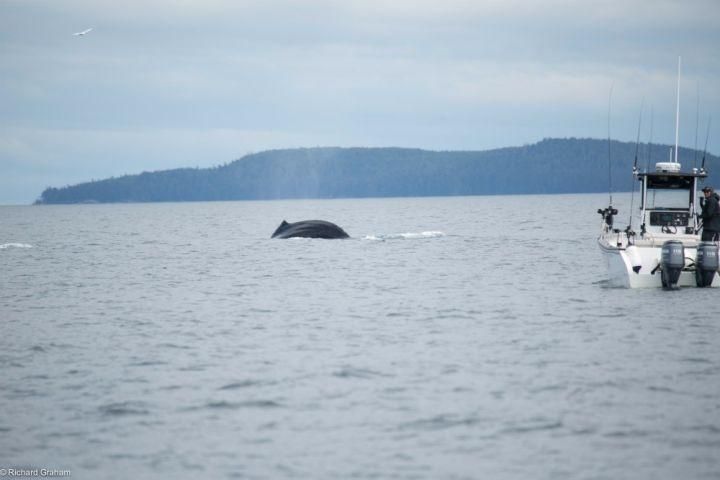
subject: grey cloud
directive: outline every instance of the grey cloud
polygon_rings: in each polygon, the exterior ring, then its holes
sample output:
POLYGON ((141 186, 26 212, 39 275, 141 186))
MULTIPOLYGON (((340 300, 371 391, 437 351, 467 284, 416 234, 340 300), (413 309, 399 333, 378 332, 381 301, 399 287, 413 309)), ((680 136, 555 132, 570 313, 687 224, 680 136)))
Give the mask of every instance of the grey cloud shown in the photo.
MULTIPOLYGON (((633 140, 641 101, 655 109, 655 141, 669 141, 673 134, 676 55, 684 55, 682 143, 691 146, 694 139, 696 88, 700 84, 702 123, 710 113, 718 118, 720 59, 713 50, 720 42, 720 32, 714 23, 720 15, 720 4, 714 1, 684 2, 601 1, 597 2, 428 0, 366 1, 139 1, 12 1, 0 2, 0 124, 7 139, 35 146, 31 152, 11 148, 12 142, 0 142, 0 168, 12 161, 15 169, 37 172, 35 162, 44 155, 73 173, 72 178, 130 173, 138 169, 190 166, 202 156, 201 165, 224 163, 244 152, 268 147, 330 145, 406 146, 441 149, 479 149, 532 142, 546 136, 605 136, 608 90, 614 84, 613 133, 619 139, 633 140), (83 38, 72 37, 71 33, 91 26, 95 29, 83 38), (112 151, 116 161, 106 165, 102 151, 112 151)), ((718 151, 720 136, 711 136, 710 150, 718 151)), ((60 175, 47 164, 44 176, 60 175)))

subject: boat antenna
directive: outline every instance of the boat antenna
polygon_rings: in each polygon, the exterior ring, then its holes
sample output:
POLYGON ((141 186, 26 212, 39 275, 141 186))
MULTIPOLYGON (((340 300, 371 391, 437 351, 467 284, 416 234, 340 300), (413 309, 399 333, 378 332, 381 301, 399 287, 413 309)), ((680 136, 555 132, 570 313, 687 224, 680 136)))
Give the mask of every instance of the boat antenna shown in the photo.
POLYGON ((697 95, 696 100, 697 98, 696 111, 696 130, 695 135, 694 156, 694 160, 693 167, 696 168, 697 166, 697 152, 698 154, 697 145, 698 141, 699 121, 699 110, 700 106, 699 91, 699 80, 697 83, 697 95))
POLYGON ((701 166, 701 172, 704 172, 705 168, 705 162, 706 158, 707 146, 710 130, 711 121, 711 117, 709 115, 708 120, 708 121, 706 137, 701 166))
POLYGON ((679 127, 679 121, 680 99, 680 85, 681 63, 681 58, 679 55, 678 60, 678 69, 677 92, 676 115, 676 124, 675 141, 674 162, 678 164, 678 159, 679 127))
POLYGON ((610 89, 608 101, 608 115, 607 120, 608 142, 608 174, 609 196, 609 205, 612 205, 612 182, 611 159, 611 140, 610 129, 611 107, 611 103, 612 95, 614 84, 612 84, 610 89))
POLYGON ((638 160, 639 143, 641 126, 642 117, 642 113, 644 105, 644 98, 641 103, 641 107, 638 121, 638 125, 636 143, 636 148, 633 167, 632 171, 631 198, 631 202, 629 212, 629 220, 627 230, 628 234, 632 227, 632 218, 634 202, 635 184, 635 179, 638 172, 637 164, 638 160))

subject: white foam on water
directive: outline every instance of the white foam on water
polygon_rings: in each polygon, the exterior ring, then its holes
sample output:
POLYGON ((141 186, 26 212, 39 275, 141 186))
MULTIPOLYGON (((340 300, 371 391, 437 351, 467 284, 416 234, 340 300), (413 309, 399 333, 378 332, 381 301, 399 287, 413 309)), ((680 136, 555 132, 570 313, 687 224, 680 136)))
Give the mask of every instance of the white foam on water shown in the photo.
POLYGON ((445 232, 439 231, 425 231, 423 232, 410 232, 394 234, 382 235, 368 235, 363 238, 365 240, 378 241, 382 241, 398 239, 420 239, 437 238, 446 236, 445 232))
POLYGON ((418 233, 406 233, 398 234, 403 238, 407 239, 424 238, 434 238, 443 237, 447 235, 441 231, 425 231, 418 233))
POLYGON ((8 243, 4 244, 0 244, 0 250, 10 248, 33 248, 33 246, 29 244, 19 243, 8 243))

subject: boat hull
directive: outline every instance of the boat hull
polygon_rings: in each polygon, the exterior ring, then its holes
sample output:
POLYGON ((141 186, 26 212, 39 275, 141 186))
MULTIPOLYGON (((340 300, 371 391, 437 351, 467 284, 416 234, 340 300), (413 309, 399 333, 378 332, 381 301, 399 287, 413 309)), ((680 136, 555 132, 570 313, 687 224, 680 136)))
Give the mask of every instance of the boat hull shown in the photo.
MULTIPOLYGON (((661 247, 657 246, 635 247, 633 251, 625 247, 615 247, 609 244, 601 237, 598 242, 608 273, 608 284, 613 287, 630 288, 662 288, 661 272, 655 268, 659 265, 661 257, 661 247)), ((681 272, 677 287, 696 287, 695 271, 691 269, 685 269, 681 272)), ((691 263, 689 259, 695 259, 696 247, 685 247, 686 266, 691 263)), ((716 271, 711 287, 720 287, 720 275, 716 271)))

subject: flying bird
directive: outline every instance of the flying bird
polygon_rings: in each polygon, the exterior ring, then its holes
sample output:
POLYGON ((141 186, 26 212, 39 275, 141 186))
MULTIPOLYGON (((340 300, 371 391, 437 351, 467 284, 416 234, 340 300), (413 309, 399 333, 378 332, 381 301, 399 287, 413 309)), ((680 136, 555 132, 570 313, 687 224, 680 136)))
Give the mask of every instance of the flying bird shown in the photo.
POLYGON ((85 30, 80 32, 73 33, 73 36, 83 36, 87 34, 88 33, 93 30, 93 28, 89 28, 85 30))

